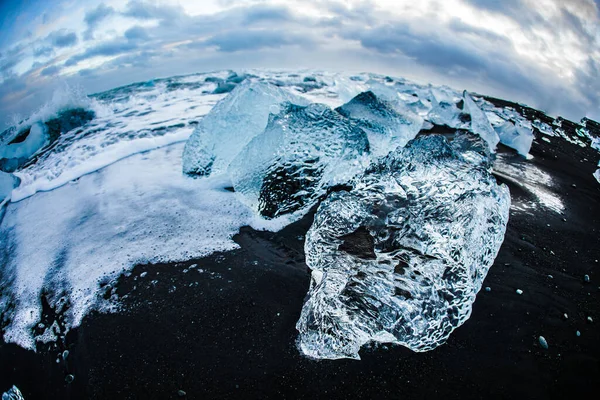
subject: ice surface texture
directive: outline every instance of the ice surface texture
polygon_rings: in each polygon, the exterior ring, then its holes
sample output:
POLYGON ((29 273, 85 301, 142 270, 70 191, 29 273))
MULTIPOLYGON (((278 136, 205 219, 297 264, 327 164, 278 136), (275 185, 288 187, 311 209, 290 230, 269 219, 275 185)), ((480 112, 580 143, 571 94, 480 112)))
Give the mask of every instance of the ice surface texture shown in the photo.
POLYGON ((415 351, 428 351, 444 343, 452 331, 468 319, 476 295, 503 241, 510 207, 510 195, 506 186, 497 184, 492 175, 486 145, 469 135, 456 137, 450 144, 442 135, 421 136, 369 168, 351 191, 334 192, 319 206, 313 225, 307 235, 305 247, 307 264, 312 270, 310 291, 297 325, 300 349, 307 356, 326 359, 349 358, 359 359, 359 348, 370 341, 401 344, 415 351))
POLYGON ((236 191, 244 202, 255 212, 268 219, 291 213, 305 211, 317 201, 327 187, 346 182, 364 169, 369 151, 369 143, 366 133, 354 123, 337 112, 322 104, 312 104, 308 106, 302 106, 286 103, 279 114, 271 116, 265 130, 247 145, 230 165, 229 172, 236 191))
POLYGON ((24 398, 21 393, 19 389, 15 386, 11 386, 13 387, 10 389, 2 395, 2 400, 23 400, 24 398))
POLYGON ((465 90, 463 93, 464 109, 470 114, 471 120, 471 131, 479 136, 486 141, 491 152, 495 152, 498 143, 500 139, 492 127, 486 115, 473 100, 468 92, 465 90))
POLYGON ((225 170, 229 164, 251 139, 264 130, 270 113, 279 113, 279 104, 285 101, 306 106, 309 102, 302 98, 273 85, 256 81, 246 80, 232 91, 229 95, 215 105, 211 112, 202 119, 187 142, 183 154, 183 169, 186 174, 208 175, 212 172, 225 170))
POLYGON ((357 122, 368 135, 371 153, 375 156, 381 156, 386 155, 397 147, 403 147, 418 134, 423 124, 423 119, 404 108, 397 102, 381 99, 371 91, 367 91, 358 95, 349 102, 336 109, 339 113, 357 122))

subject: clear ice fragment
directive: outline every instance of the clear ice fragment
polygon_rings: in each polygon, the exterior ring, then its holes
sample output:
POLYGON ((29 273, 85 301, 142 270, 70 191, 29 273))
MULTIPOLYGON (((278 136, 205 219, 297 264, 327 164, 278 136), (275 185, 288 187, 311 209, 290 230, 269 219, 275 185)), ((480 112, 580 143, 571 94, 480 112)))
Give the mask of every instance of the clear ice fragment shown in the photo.
POLYGON ((288 102, 305 105, 308 101, 274 85, 257 81, 245 80, 215 106, 199 123, 185 145, 183 156, 183 171, 188 174, 207 175, 214 171, 224 171, 237 154, 257 135, 263 131, 267 123, 270 113, 279 113, 279 103, 288 102))
POLYGON ((20 391, 17 387, 13 385, 11 389, 10 389, 6 392, 2 394, 2 400, 24 400, 24 397, 23 397, 21 392, 20 391))
POLYGON ((394 94, 388 94, 391 100, 386 100, 375 95, 371 90, 358 95, 349 102, 335 110, 341 114, 358 123, 361 128, 367 133, 372 155, 376 157, 386 155, 397 147, 403 147, 417 135, 423 125, 423 119, 409 111, 402 108, 398 102, 392 101, 394 94))
POLYGON ((499 137, 501 143, 516 150, 521 155, 525 156, 529 153, 534 138, 532 130, 522 124, 518 121, 515 123, 507 121, 496 127, 495 130, 499 137))
POLYGON ((264 132, 254 138, 237 156, 228 169, 236 192, 244 203, 248 205, 254 212, 269 220, 285 214, 306 211, 322 195, 327 187, 344 183, 363 170, 368 161, 369 144, 366 133, 354 123, 337 112, 322 104, 312 104, 307 107, 286 103, 279 114, 271 116, 264 132))
POLYGON ((404 345, 414 351, 428 351, 444 343, 452 331, 468 319, 477 293, 503 241, 510 208, 510 196, 507 186, 497 184, 482 148, 490 154, 486 144, 478 137, 466 133, 458 135, 451 143, 440 135, 420 136, 369 167, 362 177, 356 179, 353 190, 332 192, 320 205, 305 242, 306 261, 312 272, 310 289, 297 325, 300 350, 309 357, 329 359, 348 358, 358 359, 360 347, 369 342, 386 342, 404 345))
POLYGON ((496 147, 500 139, 492 127, 486 115, 473 100, 466 90, 463 92, 464 108, 471 116, 471 131, 478 135, 486 141, 491 152, 496 152, 496 147))

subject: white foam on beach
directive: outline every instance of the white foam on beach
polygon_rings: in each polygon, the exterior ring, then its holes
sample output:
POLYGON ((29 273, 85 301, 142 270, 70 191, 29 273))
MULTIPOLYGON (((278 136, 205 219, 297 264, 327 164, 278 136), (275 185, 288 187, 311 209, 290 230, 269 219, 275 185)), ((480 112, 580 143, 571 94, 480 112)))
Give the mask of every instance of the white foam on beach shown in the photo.
POLYGON ((84 176, 74 183, 9 204, 0 228, 0 251, 4 252, 6 260, 4 271, 0 276, 3 284, 10 283, 0 297, 0 309, 9 311, 8 302, 14 302, 14 310, 9 315, 11 322, 5 330, 4 339, 33 350, 36 341, 31 332, 42 316, 40 298, 43 291, 49 293, 55 304, 66 301, 71 304, 66 316, 66 324, 71 327, 78 326, 89 309, 108 307, 100 298, 99 281, 116 277, 137 264, 186 260, 236 248, 232 238, 243 225, 252 225, 258 228, 278 229, 286 225, 286 221, 261 222, 237 200, 235 194, 223 189, 231 184, 223 175, 202 179, 194 179, 181 174, 181 154, 184 144, 176 144, 149 152, 138 154, 115 163, 95 173, 84 176))

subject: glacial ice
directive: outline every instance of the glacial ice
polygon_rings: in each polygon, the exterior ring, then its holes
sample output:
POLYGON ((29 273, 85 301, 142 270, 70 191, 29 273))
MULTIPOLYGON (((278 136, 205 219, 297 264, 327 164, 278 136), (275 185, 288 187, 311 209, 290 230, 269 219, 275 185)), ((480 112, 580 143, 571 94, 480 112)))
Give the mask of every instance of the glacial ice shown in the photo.
POLYGON ((519 120, 515 123, 506 120, 503 124, 494 128, 499 137, 501 143, 516 150, 520 155, 527 156, 531 147, 534 138, 532 130, 524 125, 519 120))
POLYGON ((403 147, 418 134, 423 124, 423 119, 406 109, 402 108, 399 102, 392 101, 393 96, 388 96, 389 100, 381 99, 369 90, 358 95, 349 102, 336 109, 339 113, 352 120, 357 122, 362 129, 367 133, 372 156, 384 156, 399 146, 403 147))
POLYGON ((451 128, 461 128, 465 126, 465 123, 461 117, 463 113, 457 105, 458 101, 459 101, 451 90, 447 90, 446 88, 432 88, 428 97, 431 99, 432 107, 427 116, 428 121, 436 125, 447 126, 451 128))
POLYGON ((492 127, 486 115, 473 100, 468 92, 465 90, 463 93, 464 107, 471 117, 471 131, 484 139, 487 143, 491 152, 495 152, 497 144, 499 143, 500 139, 492 127))
POLYGON ((207 175, 214 171, 222 172, 251 139, 263 131, 267 123, 270 113, 279 113, 279 103, 288 101, 295 104, 306 105, 308 101, 274 85, 257 81, 247 80, 236 87, 231 93, 218 103, 214 107, 199 123, 187 142, 183 154, 183 171, 188 174, 207 175))
POLYGON ((2 394, 2 400, 24 400, 24 397, 23 397, 21 392, 20 391, 17 387, 13 385, 8 391, 2 394))
POLYGON ((299 347, 306 356, 329 359, 350 358, 358 359, 361 346, 371 341, 401 344, 415 351, 431 350, 445 342, 451 332, 469 318, 475 297, 503 241, 510 208, 510 196, 507 186, 497 184, 491 173, 488 145, 479 138, 466 133, 460 134, 451 142, 439 135, 420 136, 368 168, 352 190, 332 192, 321 204, 306 238, 305 251, 307 264, 312 270, 310 289, 297 326, 299 333, 299 347))
POLYGON ((369 145, 366 133, 355 124, 324 104, 313 104, 304 106, 286 103, 281 105, 282 110, 279 114, 270 116, 266 129, 252 140, 237 156, 232 162, 228 170, 236 191, 244 203, 257 214, 269 219, 296 212, 301 214, 309 209, 324 192, 327 187, 345 183, 356 174, 363 170, 368 159, 369 145))

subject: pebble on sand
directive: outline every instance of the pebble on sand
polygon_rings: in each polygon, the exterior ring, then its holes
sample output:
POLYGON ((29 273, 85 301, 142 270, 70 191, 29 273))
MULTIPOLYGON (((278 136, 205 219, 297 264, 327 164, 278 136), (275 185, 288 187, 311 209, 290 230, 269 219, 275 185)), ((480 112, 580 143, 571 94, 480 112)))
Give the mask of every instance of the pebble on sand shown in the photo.
POLYGON ((539 338, 538 338, 540 346, 545 349, 548 349, 548 344, 546 340, 543 336, 539 336, 539 338))

